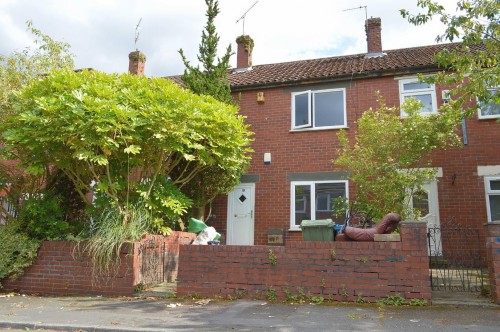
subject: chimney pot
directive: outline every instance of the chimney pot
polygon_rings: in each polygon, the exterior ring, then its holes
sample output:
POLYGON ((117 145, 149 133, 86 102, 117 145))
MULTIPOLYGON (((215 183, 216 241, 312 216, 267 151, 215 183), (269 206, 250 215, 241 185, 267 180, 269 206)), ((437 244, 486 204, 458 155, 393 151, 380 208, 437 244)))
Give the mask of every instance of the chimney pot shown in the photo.
POLYGON ((129 73, 140 76, 144 75, 144 69, 146 60, 146 56, 141 51, 137 50, 130 53, 129 54, 129 73))
POLYGON ((247 68, 252 66, 252 53, 254 45, 254 41, 250 36, 246 35, 241 35, 236 39, 237 45, 237 69, 243 68, 247 68))
POLYGON ((381 18, 368 18, 365 23, 365 27, 367 39, 367 54, 382 53, 381 29, 381 18))

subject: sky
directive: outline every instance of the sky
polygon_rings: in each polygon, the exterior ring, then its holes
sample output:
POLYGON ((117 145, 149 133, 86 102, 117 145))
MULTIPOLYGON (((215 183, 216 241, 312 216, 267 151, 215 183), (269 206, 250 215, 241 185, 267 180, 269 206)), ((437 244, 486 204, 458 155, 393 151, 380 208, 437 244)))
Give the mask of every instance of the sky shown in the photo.
MULTIPOLYGON (((31 20, 36 27, 56 40, 68 42, 75 57, 75 68, 92 68, 106 72, 126 72, 128 68, 128 54, 138 48, 147 56, 145 76, 166 76, 182 74, 184 69, 178 50, 182 48, 191 64, 197 64, 197 55, 202 31, 206 23, 206 9, 205 0, 0 0, 0 54, 7 55, 33 45, 33 36, 26 31, 26 21, 31 20), (135 44, 136 27, 140 20, 139 37, 135 44)), ((404 8, 415 14, 422 10, 416 6, 417 0, 257 0, 219 0, 220 13, 214 21, 220 38, 219 49, 221 55, 230 43, 236 51, 236 38, 244 32, 254 39, 253 65, 258 65, 366 52, 366 37, 364 23, 366 17, 380 17, 382 21, 382 46, 385 50, 435 44, 435 37, 445 29, 438 20, 434 20, 424 26, 415 27, 401 17, 399 10, 404 8), (243 20, 238 20, 246 13, 243 32, 243 20)), ((454 12, 456 0, 439 0, 450 12, 454 12)), ((231 65, 236 66, 236 54, 231 57, 231 65)))

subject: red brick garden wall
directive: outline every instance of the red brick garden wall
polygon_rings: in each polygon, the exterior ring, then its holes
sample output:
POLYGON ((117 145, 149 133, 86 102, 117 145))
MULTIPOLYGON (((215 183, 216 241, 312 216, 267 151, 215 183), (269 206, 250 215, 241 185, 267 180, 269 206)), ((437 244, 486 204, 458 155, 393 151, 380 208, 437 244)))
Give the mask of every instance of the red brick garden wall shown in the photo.
POLYGON ((286 299, 285 288, 296 295, 300 292, 340 301, 356 301, 359 297, 372 301, 398 293, 408 299, 423 299, 430 300, 430 285, 425 223, 417 222, 403 222, 401 226, 401 242, 288 242, 285 247, 261 246, 180 246, 180 258, 177 291, 178 296, 195 295, 206 297, 237 297, 244 295, 250 298, 266 298, 270 289, 275 291, 279 299, 286 299))
POLYGON ((37 258, 33 265, 29 267, 21 277, 13 281, 3 280, 2 284, 4 288, 0 291, 15 291, 28 294, 53 295, 74 295, 78 294, 87 295, 128 296, 133 294, 137 284, 141 282, 141 255, 139 251, 140 244, 146 241, 165 241, 167 250, 166 261, 168 269, 166 273, 171 278, 175 278, 177 274, 177 266, 179 250, 179 244, 187 244, 191 242, 195 235, 190 233, 174 232, 169 237, 147 236, 140 242, 124 245, 120 253, 120 268, 112 275, 93 278, 90 258, 88 254, 77 249, 74 242, 58 241, 44 241, 39 249, 37 258), (130 246, 134 247, 130 251, 130 246))

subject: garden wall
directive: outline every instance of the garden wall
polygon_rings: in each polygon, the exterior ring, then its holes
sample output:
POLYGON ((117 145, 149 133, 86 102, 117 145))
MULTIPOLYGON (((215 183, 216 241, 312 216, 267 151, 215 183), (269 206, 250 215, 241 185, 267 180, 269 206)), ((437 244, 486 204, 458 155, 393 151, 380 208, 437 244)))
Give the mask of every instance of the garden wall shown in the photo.
POLYGON ((426 224, 421 222, 402 222, 401 227, 401 242, 288 242, 285 247, 267 246, 181 246, 178 275, 177 296, 195 295, 205 297, 238 297, 261 298, 272 297, 275 291, 277 299, 286 299, 285 288, 293 294, 302 293, 339 301, 354 301, 362 299, 372 301, 398 293, 407 299, 424 299, 430 301, 431 290, 426 235, 426 224))
POLYGON ((179 250, 179 244, 189 244, 196 235, 190 233, 174 232, 169 237, 147 236, 139 242, 124 245, 120 253, 120 266, 116 272, 111 275, 97 278, 93 278, 90 258, 87 253, 79 249, 74 242, 60 241, 44 241, 39 249, 37 258, 33 265, 29 267, 21 277, 13 281, 3 280, 2 284, 4 288, 0 290, 8 292, 13 291, 28 294, 53 295, 91 295, 124 296, 133 295, 137 284, 142 282, 141 268, 143 255, 139 249, 143 243, 154 241, 164 241, 167 249, 165 256, 165 263, 168 267, 168 276, 173 279, 177 274, 177 265, 179 250))

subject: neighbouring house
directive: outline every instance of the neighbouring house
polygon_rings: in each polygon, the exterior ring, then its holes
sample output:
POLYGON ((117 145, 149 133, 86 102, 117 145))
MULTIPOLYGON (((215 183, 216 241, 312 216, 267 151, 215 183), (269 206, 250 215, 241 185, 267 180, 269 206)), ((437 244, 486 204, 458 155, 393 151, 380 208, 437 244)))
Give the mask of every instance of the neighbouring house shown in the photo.
MULTIPOLYGON (((356 188, 348 181, 346 172, 335 170, 332 162, 339 147, 337 132, 341 129, 347 130, 349 138, 353 138, 356 131, 356 121, 367 109, 377 107, 377 90, 389 106, 398 106, 406 97, 414 97, 425 103, 422 113, 435 113, 447 98, 445 88, 418 82, 417 74, 435 73, 438 68, 432 57, 443 48, 455 48, 458 44, 444 44, 384 51, 382 45, 380 17, 366 20, 367 53, 263 65, 252 65, 252 40, 248 36, 238 38, 237 66, 229 76, 232 92, 240 98, 240 113, 245 116, 255 135, 252 147, 255 151, 248 173, 241 178, 241 183, 227 196, 216 198, 212 208, 213 215, 208 223, 225 235, 227 244, 246 245, 268 245, 268 234, 281 230, 286 240, 302 240, 300 226, 301 220, 331 218, 331 199, 338 196, 354 197, 356 188)), ((484 243, 483 224, 500 219, 500 122, 500 104, 482 106, 476 116, 465 120, 460 130, 463 146, 438 152, 433 155, 433 165, 438 171, 437 181, 427 184, 414 203, 427 212, 424 218, 430 224, 442 224, 446 221, 480 230, 480 241, 484 243)))

